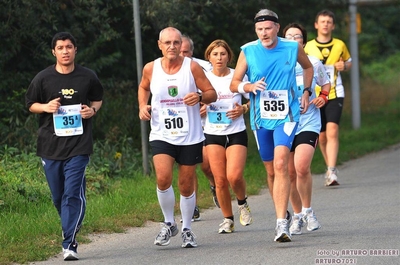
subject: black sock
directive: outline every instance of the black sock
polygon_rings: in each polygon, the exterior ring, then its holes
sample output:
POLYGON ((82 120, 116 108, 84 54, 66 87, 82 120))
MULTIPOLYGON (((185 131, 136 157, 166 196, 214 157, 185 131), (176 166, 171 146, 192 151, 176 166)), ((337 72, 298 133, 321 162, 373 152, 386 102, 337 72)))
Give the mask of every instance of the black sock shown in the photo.
POLYGON ((242 200, 237 199, 239 207, 241 205, 245 205, 243 204, 247 203, 247 197, 246 197, 242 200))
POLYGON ((229 219, 233 221, 234 221, 234 216, 230 216, 228 217, 224 217, 225 219, 229 219))

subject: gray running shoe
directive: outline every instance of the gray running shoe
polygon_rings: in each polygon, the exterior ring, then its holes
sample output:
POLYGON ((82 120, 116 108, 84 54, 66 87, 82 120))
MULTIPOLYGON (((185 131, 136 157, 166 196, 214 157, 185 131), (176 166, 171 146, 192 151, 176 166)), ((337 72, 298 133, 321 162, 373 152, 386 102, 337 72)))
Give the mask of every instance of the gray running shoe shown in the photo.
POLYGON ((176 236, 178 233, 178 228, 176 224, 174 225, 173 225, 170 223, 161 223, 161 229, 154 242, 155 245, 162 246, 166 246, 170 244, 170 237, 176 236))
POLYGON ((250 225, 253 222, 252 217, 250 209, 247 203, 244 204, 239 206, 240 219, 240 223, 244 226, 250 225))
POLYGON ((303 219, 298 216, 299 215, 294 215, 292 220, 293 220, 291 225, 290 228, 290 233, 293 235, 298 235, 302 234, 302 232, 301 230, 304 225, 303 219))
POLYGON ((181 234, 183 242, 182 244, 182 248, 192 248, 197 247, 197 242, 195 240, 196 236, 194 234, 191 230, 185 228, 181 234))
POLYGON ((212 186, 210 186, 210 189, 212 193, 213 197, 213 201, 216 207, 220 208, 220 207, 216 194, 216 187, 212 186))
POLYGON ((313 210, 309 210, 311 211, 307 211, 303 218, 303 220, 306 224, 307 222, 307 230, 309 231, 313 231, 318 229, 322 227, 321 226, 317 219, 313 210))
POLYGON ((289 229, 288 220, 284 219, 282 221, 277 224, 275 231, 275 237, 274 241, 281 242, 279 243, 287 242, 291 242, 291 235, 289 231, 289 229))
POLYGON ((234 221, 230 219, 226 218, 225 217, 223 223, 220 224, 219 232, 220 234, 225 233, 230 233, 234 232, 234 221))

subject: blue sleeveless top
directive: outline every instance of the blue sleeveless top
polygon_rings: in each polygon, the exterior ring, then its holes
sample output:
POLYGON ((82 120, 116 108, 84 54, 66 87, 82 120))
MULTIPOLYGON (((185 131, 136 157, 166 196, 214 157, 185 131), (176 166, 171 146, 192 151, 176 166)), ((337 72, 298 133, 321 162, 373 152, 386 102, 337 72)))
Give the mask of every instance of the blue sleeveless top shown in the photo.
POLYGON ((266 129, 273 130, 279 125, 286 122, 299 122, 300 108, 296 93, 296 73, 295 69, 297 61, 298 49, 298 43, 294 41, 281 38, 278 37, 278 44, 272 49, 268 49, 264 47, 259 39, 245 44, 241 48, 246 58, 248 68, 246 73, 251 83, 254 83, 264 77, 267 84, 266 90, 270 91, 275 90, 288 90, 288 101, 289 111, 285 119, 267 119, 261 118, 260 111, 260 91, 257 91, 257 94, 249 93, 251 102, 250 115, 250 124, 253 131, 262 127, 266 129))

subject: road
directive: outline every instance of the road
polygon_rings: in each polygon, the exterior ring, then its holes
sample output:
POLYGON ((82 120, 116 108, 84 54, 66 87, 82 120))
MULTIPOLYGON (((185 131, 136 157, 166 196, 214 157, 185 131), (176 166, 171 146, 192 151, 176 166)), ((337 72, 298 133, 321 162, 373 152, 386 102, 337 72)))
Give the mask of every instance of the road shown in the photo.
MULTIPOLYGON (((97 265, 102 264, 166 264, 283 264, 287 265, 320 264, 400 264, 400 145, 396 145, 384 150, 344 164, 339 167, 339 178, 340 186, 324 187, 323 175, 313 175, 313 208, 322 226, 320 230, 309 232, 303 229, 303 235, 293 235, 291 243, 280 243, 274 242, 275 215, 272 201, 268 192, 264 190, 258 195, 249 197, 248 202, 252 211, 254 221, 252 225, 243 228, 238 221, 239 217, 235 211, 236 226, 234 234, 217 234, 219 225, 222 221, 222 216, 219 208, 207 209, 201 213, 202 220, 192 224, 192 228, 197 237, 198 247, 193 249, 182 249, 180 236, 172 237, 170 246, 160 247, 153 245, 154 239, 159 230, 159 224, 151 222, 140 228, 132 228, 121 234, 93 235, 91 243, 79 245, 80 260, 73 264, 97 265)), ((30 263, 32 265, 50 265, 65 264, 61 253, 47 261, 30 263)), ((237 209, 236 202, 232 206, 237 209)))

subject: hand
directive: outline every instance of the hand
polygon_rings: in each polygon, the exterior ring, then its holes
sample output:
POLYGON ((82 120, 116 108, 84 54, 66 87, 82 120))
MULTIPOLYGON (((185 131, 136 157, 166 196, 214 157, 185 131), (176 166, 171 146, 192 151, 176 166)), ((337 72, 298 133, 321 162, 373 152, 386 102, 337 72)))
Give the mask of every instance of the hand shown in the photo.
POLYGON ((303 94, 301 98, 300 110, 300 114, 304 114, 308 110, 309 102, 309 93, 303 93, 303 94))
POLYGON ((80 113, 83 119, 88 119, 94 116, 95 114, 94 109, 84 104, 82 104, 81 108, 80 113))
POLYGON ((325 100, 321 97, 317 97, 313 99, 310 103, 310 104, 314 104, 317 108, 321 108, 322 107, 326 104, 325 100))
POLYGON ((46 104, 44 106, 44 112, 50 113, 54 113, 58 111, 58 110, 61 105, 60 100, 62 99, 59 97, 52 100, 46 104))
POLYGON ((202 118, 206 116, 207 112, 207 105, 205 104, 201 104, 200 109, 200 115, 202 118))
POLYGON ((139 112, 139 116, 140 120, 147 121, 151 119, 151 115, 150 113, 151 109, 151 105, 145 105, 142 107, 140 107, 139 112))
POLYGON ((265 77, 261 78, 258 82, 257 80, 255 83, 250 84, 250 91, 248 92, 254 92, 252 93, 257 94, 257 91, 262 91, 260 92, 264 91, 267 85, 268 84, 264 81, 265 79, 265 77))
POLYGON ((227 110, 226 116, 231 119, 233 120, 239 118, 242 114, 243 116, 244 111, 243 107, 237 103, 235 103, 235 107, 232 109, 228 111, 227 110))
POLYGON ((343 71, 347 70, 345 68, 345 63, 342 57, 340 57, 339 61, 334 64, 335 67, 337 71, 343 71))
POLYGON ((190 92, 192 93, 188 93, 183 99, 183 101, 186 105, 190 106, 193 106, 197 104, 198 102, 199 104, 200 96, 199 94, 195 92, 190 92))

